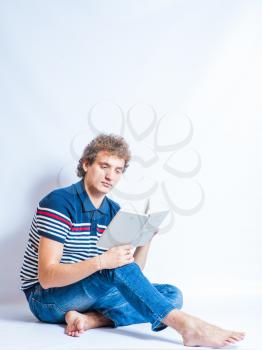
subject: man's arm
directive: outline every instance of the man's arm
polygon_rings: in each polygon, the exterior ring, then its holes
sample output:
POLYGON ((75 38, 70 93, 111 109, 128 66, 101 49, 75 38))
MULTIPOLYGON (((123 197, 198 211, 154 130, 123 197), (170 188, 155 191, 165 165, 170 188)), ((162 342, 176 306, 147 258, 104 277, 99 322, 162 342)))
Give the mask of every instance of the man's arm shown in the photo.
POLYGON ((41 285, 44 289, 56 287, 61 287, 72 284, 80 280, 85 278, 101 269, 110 269, 122 266, 134 262, 133 253, 127 253, 133 248, 129 245, 124 245, 112 248, 100 255, 77 263, 67 264, 60 263, 63 252, 63 244, 48 238, 41 236, 39 244, 38 259, 38 278, 41 285))
POLYGON ((63 244, 59 242, 52 240, 42 236, 39 243, 39 249, 38 272, 38 276, 41 286, 45 289, 53 287, 60 287, 74 283, 94 273, 100 269, 100 264, 98 256, 77 263, 67 264, 61 264, 60 261, 62 256, 63 250, 63 244))

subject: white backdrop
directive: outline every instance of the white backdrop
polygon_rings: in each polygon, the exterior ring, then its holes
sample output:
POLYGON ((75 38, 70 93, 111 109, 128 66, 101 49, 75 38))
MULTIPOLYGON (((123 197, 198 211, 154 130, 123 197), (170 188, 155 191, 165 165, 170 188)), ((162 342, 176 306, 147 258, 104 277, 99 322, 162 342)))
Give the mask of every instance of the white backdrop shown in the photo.
POLYGON ((149 193, 152 198, 152 211, 167 206, 171 212, 167 224, 173 223, 172 228, 161 233, 154 239, 145 272, 152 282, 169 282, 191 291, 215 292, 228 287, 233 293, 245 291, 246 286, 257 287, 262 278, 261 265, 261 217, 262 199, 261 188, 262 168, 261 163, 262 101, 261 96, 262 62, 262 3, 258 1, 223 0, 149 1, 14 1, 0 1, 1 52, 0 108, 1 114, 1 203, 0 260, 1 278, 0 301, 25 298, 19 290, 19 274, 33 213, 39 200, 51 190, 77 181, 74 171, 83 148, 98 131, 119 133, 126 137, 135 157, 125 176, 112 196, 124 206, 142 208, 149 193))

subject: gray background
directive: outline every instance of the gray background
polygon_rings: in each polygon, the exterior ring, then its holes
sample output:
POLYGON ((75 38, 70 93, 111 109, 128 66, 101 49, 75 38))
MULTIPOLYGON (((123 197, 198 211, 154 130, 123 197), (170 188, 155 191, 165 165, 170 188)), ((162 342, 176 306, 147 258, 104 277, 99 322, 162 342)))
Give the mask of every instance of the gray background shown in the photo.
POLYGON ((227 288, 235 293, 261 286, 261 184, 262 172, 261 161, 262 101, 261 97, 262 61, 261 19, 262 5, 260 1, 192 1, 14 1, 0 2, 0 62, 1 130, 0 265, 1 279, 0 300, 21 299, 19 272, 34 210, 39 200, 52 189, 78 181, 74 173, 78 158, 87 142, 99 131, 121 133, 126 137, 136 158, 116 191, 112 196, 124 206, 142 209, 148 193, 152 196, 152 211, 168 206, 172 212, 173 227, 154 238, 145 272, 152 282, 171 282, 191 291, 214 293, 220 288, 227 288), (163 191, 163 183, 169 196, 169 203, 163 191), (173 171, 166 171, 166 162, 173 171), (160 146, 170 148, 164 152, 160 146))

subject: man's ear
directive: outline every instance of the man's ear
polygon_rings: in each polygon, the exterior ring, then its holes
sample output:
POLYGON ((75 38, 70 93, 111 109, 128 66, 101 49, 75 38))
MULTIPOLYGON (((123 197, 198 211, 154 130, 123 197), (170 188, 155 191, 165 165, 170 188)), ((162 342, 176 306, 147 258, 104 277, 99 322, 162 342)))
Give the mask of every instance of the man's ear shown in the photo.
POLYGON ((86 173, 88 169, 88 162, 86 161, 85 160, 82 164, 83 169, 86 173))

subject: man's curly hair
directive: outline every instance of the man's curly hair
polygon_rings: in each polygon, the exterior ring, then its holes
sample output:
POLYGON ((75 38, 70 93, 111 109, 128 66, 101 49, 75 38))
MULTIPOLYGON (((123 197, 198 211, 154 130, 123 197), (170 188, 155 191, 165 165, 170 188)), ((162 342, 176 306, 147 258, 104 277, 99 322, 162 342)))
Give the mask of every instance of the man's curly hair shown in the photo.
POLYGON ((86 162, 90 165, 95 161, 98 152, 102 151, 106 151, 113 155, 117 156, 125 161, 123 172, 126 170, 129 165, 129 162, 131 158, 131 154, 127 143, 123 137, 117 135, 111 134, 100 134, 92 140, 85 148, 81 157, 78 163, 77 170, 77 176, 83 178, 84 178, 85 174, 83 167, 83 163, 86 162))

